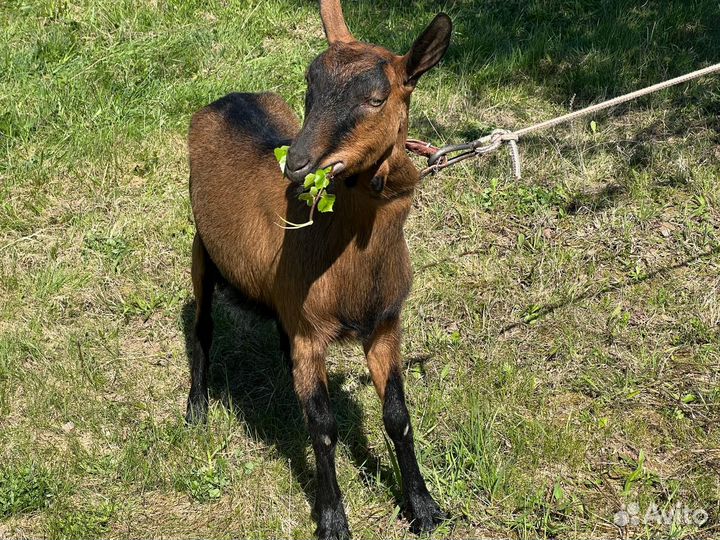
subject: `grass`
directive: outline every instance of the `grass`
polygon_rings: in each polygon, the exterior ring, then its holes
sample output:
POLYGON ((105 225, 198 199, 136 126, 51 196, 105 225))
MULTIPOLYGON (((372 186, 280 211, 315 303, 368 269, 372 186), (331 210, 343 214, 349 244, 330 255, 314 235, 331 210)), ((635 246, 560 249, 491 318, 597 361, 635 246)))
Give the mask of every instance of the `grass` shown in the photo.
POLYGON ((56 475, 36 464, 26 464, 14 468, 6 466, 0 469, 0 517, 5 518, 13 515, 27 513, 42 509, 49 506, 58 489, 56 475))
MULTIPOLYGON (((219 301, 212 373, 213 408, 208 428, 185 428, 182 418, 188 383, 186 340, 192 312, 189 257, 193 228, 187 194, 186 129, 191 113, 229 91, 275 90, 301 113, 304 68, 325 45, 315 3, 284 0, 217 2, 85 2, 8 0, 0 8, 0 463, 0 537, 311 537, 312 456, 273 325, 219 301)), ((515 181, 503 153, 449 170, 423 184, 406 230, 416 277, 404 318, 407 385, 420 458, 430 489, 453 517, 432 536, 542 538, 632 537, 713 538, 720 527, 720 139, 720 82, 711 77, 636 102, 586 120, 522 143, 525 178, 515 181), (703 509, 709 517, 703 525, 652 520, 617 529, 614 514, 635 504, 641 510, 703 509)), ((517 128, 718 61, 720 54, 717 3, 706 0, 647 2, 563 0, 374 3, 345 1, 348 23, 357 36, 403 53, 436 11, 444 8, 455 20, 454 44, 442 65, 422 79, 413 101, 411 134, 439 144, 473 138, 495 127, 517 128)), ((337 468, 355 538, 405 538, 409 534, 398 508, 398 479, 386 450, 377 401, 358 347, 335 348, 329 357, 331 390, 341 434, 337 468)))

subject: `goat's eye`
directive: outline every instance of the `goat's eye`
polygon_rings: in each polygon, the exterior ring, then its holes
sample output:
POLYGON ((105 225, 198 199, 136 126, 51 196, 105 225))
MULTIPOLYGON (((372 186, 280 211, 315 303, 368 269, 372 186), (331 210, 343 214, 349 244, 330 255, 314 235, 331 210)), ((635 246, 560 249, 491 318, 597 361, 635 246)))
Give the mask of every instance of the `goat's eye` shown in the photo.
POLYGON ((379 107, 384 104, 386 100, 384 99, 375 98, 371 98, 368 102, 369 105, 376 108, 379 107))

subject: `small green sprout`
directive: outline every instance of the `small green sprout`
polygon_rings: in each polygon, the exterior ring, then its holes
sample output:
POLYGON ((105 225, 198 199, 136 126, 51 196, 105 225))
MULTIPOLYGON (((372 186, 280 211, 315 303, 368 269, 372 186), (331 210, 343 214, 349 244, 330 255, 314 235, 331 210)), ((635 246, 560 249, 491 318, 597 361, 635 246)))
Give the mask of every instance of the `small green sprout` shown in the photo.
MULTIPOLYGON (((304 201, 310 208, 309 220, 304 223, 298 224, 290 222, 279 216, 280 218, 287 226, 280 226, 287 229, 296 229, 305 227, 313 224, 313 215, 316 207, 321 213, 332 212, 336 196, 327 192, 331 179, 332 166, 316 171, 307 175, 303 184, 304 190, 298 197, 299 200, 304 201)), ((283 173, 285 172, 286 163, 289 146, 283 146, 278 148, 274 149, 274 154, 283 173)))
POLYGON ((274 149, 274 154, 279 164, 281 170, 284 175, 286 166, 287 154, 290 146, 286 146, 282 146, 274 149))

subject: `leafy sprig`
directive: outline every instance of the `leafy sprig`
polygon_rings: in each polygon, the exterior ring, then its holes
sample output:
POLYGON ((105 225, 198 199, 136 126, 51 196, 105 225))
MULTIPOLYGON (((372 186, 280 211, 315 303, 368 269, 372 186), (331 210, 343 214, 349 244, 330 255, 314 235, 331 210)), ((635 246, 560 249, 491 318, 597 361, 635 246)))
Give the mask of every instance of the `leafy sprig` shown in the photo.
MULTIPOLYGON (((286 225, 278 225, 286 229, 296 229, 306 227, 313 224, 313 217, 315 209, 323 213, 332 212, 336 196, 327 192, 331 179, 332 166, 307 174, 303 184, 303 192, 298 195, 298 199, 305 202, 310 208, 309 218, 307 222, 299 224, 288 221, 279 216, 286 225)), ((283 173, 285 172, 286 163, 289 146, 282 146, 273 150, 274 154, 283 173)))

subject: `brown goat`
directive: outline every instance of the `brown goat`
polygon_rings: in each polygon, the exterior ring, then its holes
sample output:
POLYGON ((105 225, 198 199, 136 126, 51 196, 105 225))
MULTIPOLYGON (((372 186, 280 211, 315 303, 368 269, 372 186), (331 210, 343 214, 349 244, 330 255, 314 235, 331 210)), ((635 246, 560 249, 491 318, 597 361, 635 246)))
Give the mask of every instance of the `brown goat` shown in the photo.
POLYGON ((335 471, 336 424, 330 408, 325 361, 327 346, 340 339, 354 338, 362 341, 372 379, 383 406, 383 422, 396 450, 402 477, 406 509, 415 531, 432 530, 444 515, 429 493, 415 458, 413 434, 404 397, 400 351, 400 312, 411 285, 412 273, 403 230, 420 174, 405 153, 410 96, 420 76, 442 58, 449 44, 452 23, 445 13, 437 16, 404 56, 396 56, 384 48, 356 41, 347 29, 338 0, 320 0, 320 10, 329 48, 313 61, 307 72, 307 89, 303 129, 286 103, 275 94, 230 94, 193 115, 189 135, 191 199, 197 230, 193 245, 192 276, 197 307, 187 417, 189 422, 205 421, 208 404, 207 373, 212 334, 211 302, 216 283, 227 282, 252 304, 269 310, 277 319, 283 343, 292 360, 294 385, 306 418, 316 458, 317 490, 315 509, 319 538, 347 538, 349 531, 335 471), (308 207, 296 198, 307 173, 333 166, 333 180, 329 189, 337 195, 334 212, 316 216, 313 226, 288 231, 277 226, 278 216, 295 223, 307 220, 308 207), (290 144, 284 179, 272 149, 290 144))

